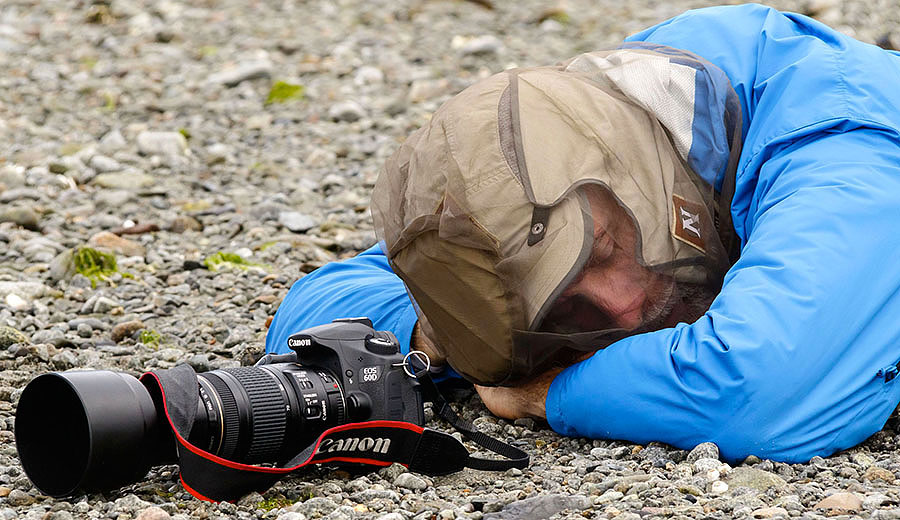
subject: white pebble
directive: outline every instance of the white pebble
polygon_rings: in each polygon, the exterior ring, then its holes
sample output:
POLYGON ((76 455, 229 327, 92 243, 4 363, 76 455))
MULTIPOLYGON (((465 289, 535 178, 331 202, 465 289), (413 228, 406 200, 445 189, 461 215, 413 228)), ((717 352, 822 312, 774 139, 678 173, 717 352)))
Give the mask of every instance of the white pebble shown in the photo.
POLYGON ((710 492, 714 494, 722 494, 726 492, 729 488, 728 484, 722 481, 716 481, 711 484, 710 488, 710 492))
POLYGON ((11 308, 16 311, 20 311, 25 310, 29 308, 29 303, 15 293, 11 293, 7 295, 5 300, 7 305, 11 308))

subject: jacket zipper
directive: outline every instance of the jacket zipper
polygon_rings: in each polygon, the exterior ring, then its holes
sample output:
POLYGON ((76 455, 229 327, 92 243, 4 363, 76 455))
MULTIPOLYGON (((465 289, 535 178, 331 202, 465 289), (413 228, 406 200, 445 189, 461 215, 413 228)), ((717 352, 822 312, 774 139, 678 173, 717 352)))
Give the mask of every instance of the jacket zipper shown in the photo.
POLYGON ((876 375, 878 377, 883 377, 885 382, 886 383, 892 381, 900 372, 900 361, 896 364, 887 366, 879 370, 876 375))

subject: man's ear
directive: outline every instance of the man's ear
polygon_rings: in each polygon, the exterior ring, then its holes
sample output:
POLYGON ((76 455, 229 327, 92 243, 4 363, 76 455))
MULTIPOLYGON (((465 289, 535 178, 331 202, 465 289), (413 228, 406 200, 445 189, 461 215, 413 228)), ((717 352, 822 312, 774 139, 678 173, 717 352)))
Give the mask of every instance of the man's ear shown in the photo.
POLYGON ((423 329, 426 328, 421 325, 423 318, 419 318, 421 319, 415 324, 412 335, 412 343, 411 350, 420 350, 426 353, 434 365, 442 365, 446 363, 446 357, 440 349, 436 347, 435 343, 426 335, 423 329))

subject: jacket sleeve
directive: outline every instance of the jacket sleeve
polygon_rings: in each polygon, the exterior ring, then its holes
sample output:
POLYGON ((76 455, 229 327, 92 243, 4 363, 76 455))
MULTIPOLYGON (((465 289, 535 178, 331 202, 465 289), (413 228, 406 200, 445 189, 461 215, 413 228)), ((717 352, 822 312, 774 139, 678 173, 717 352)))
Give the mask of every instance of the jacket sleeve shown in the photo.
POLYGON ((266 337, 266 353, 288 353, 287 339, 290 335, 306 328, 327 323, 337 318, 366 316, 371 319, 376 330, 390 330, 400 341, 403 352, 408 352, 413 328, 417 320, 416 314, 403 283, 392 271, 382 250, 376 245, 353 258, 327 264, 297 281, 292 287, 278 309, 266 337))
POLYGON ((547 417, 554 430, 564 434, 638 442, 661 441, 686 450, 705 440, 717 443, 726 460, 739 460, 751 454, 796 463, 851 447, 881 428, 900 398, 900 383, 893 379, 900 356, 900 267, 895 259, 900 248, 900 141, 894 132, 862 127, 841 133, 832 130, 798 139, 787 138, 762 164, 747 227, 750 233, 739 260, 726 275, 723 289, 706 314, 697 322, 628 338, 563 371, 553 382, 546 401, 547 417))

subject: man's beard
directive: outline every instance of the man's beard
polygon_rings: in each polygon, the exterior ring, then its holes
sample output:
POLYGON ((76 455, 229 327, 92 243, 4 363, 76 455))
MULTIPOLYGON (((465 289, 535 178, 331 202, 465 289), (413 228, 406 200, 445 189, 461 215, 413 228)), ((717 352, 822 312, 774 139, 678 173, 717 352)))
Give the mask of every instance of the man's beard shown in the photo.
POLYGON ((672 290, 670 296, 666 298, 661 298, 652 303, 652 307, 645 312, 644 319, 640 328, 642 333, 672 327, 681 322, 690 324, 696 321, 705 314, 718 292, 712 289, 707 285, 681 282, 672 284, 672 290))
MULTIPOLYGON (((708 309, 717 294, 716 290, 707 285, 674 281, 669 277, 669 283, 661 284, 648 300, 643 309, 643 318, 640 325, 629 332, 635 334, 654 331, 672 327, 681 322, 692 323, 701 317, 708 309)), ((552 310, 544 320, 540 330, 547 332, 564 333, 573 333, 608 330, 616 328, 607 313, 583 298, 575 297, 566 306, 552 310)))

